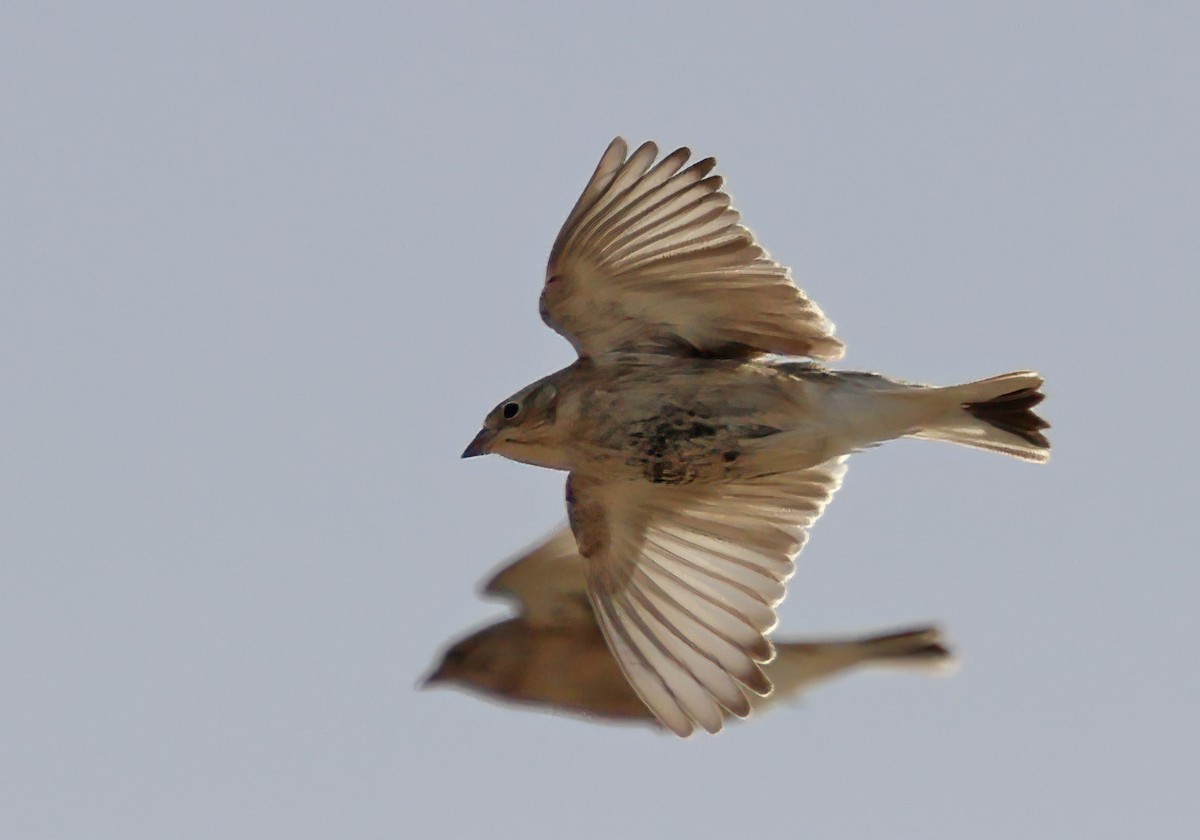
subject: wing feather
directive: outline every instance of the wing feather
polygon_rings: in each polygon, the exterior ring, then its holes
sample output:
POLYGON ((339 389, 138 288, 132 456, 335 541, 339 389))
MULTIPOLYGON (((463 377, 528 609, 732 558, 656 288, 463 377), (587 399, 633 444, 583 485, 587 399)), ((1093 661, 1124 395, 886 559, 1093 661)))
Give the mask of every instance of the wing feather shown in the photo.
POLYGON ((631 589, 618 598, 624 619, 632 631, 631 636, 649 663, 665 674, 664 680, 680 704, 693 720, 709 732, 717 732, 723 727, 723 716, 718 698, 726 689, 741 694, 730 677, 713 662, 690 646, 678 630, 658 618, 643 604, 636 603, 641 597, 637 589, 631 589))
POLYGON ((625 141, 618 137, 610 144, 559 233, 551 252, 541 304, 544 321, 574 344, 581 357, 601 357, 614 352, 697 353, 743 357, 767 352, 832 359, 842 356, 842 343, 833 336, 833 324, 793 283, 787 268, 771 259, 741 222, 719 175, 711 175, 716 161, 709 157, 685 167, 691 151, 681 147, 655 163, 659 148, 653 143, 644 143, 630 155, 625 141))
POLYGON ((750 712, 749 692, 766 696, 772 688, 761 666, 773 659, 774 649, 765 635, 776 625, 775 608, 782 599, 807 530, 819 516, 840 484, 845 469, 843 456, 807 470, 721 485, 659 485, 611 481, 571 474, 568 496, 571 523, 584 563, 589 595, 605 638, 631 686, 667 727, 684 736, 697 727, 717 732, 726 713, 743 716, 750 712))
POLYGON ((639 697, 663 725, 682 737, 690 735, 694 729, 693 717, 681 705, 667 683, 660 670, 648 661, 642 651, 631 639, 628 623, 616 616, 619 606, 615 598, 596 605, 596 615, 603 634, 627 679, 639 697))
POLYGON ((593 621, 588 601, 583 559, 578 552, 575 538, 569 527, 562 527, 500 568, 482 587, 485 594, 509 598, 516 603, 523 618, 533 625, 560 626, 587 624, 593 621))

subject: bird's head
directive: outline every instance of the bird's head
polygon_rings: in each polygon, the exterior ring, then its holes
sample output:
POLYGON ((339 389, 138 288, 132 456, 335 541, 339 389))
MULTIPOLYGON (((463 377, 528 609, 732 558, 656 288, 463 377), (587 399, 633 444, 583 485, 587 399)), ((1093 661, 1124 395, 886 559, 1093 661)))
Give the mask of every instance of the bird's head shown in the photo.
POLYGON ((521 462, 558 469, 566 469, 556 427, 558 389, 548 377, 528 386, 497 405, 487 416, 481 429, 462 454, 464 458, 493 453, 521 462))
POLYGON ((528 658, 518 620, 514 619, 486 627, 460 640, 447 649, 438 665, 421 683, 421 687, 440 685, 456 685, 488 692, 495 692, 518 679, 524 663, 528 658))

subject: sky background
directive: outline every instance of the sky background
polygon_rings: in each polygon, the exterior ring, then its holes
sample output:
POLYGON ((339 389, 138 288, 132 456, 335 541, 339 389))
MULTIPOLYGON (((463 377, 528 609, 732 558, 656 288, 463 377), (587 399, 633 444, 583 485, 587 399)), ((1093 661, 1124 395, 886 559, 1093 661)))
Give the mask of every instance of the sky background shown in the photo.
POLYGON ((898 3, 310 4, 6 3, 0 12, 0 831, 11 838, 627 838, 765 836, 844 838, 1192 838, 1199 818, 1200 716, 1196 340, 1200 244, 1200 14, 1194 4, 898 3), (853 457, 844 487, 812 534, 781 612, 781 636, 855 632, 930 620, 944 625, 964 662, 951 678, 868 673, 839 680, 756 722, 690 741, 492 705, 459 692, 414 690, 448 639, 506 609, 475 594, 486 573, 561 521, 563 475, 494 458, 458 460, 493 404, 573 358, 569 345, 539 323, 536 302, 549 243, 612 135, 713 154, 746 221, 837 324, 849 350, 841 366, 946 384, 1031 366, 1045 375, 1055 456, 1045 468, 926 441, 900 441, 853 457))

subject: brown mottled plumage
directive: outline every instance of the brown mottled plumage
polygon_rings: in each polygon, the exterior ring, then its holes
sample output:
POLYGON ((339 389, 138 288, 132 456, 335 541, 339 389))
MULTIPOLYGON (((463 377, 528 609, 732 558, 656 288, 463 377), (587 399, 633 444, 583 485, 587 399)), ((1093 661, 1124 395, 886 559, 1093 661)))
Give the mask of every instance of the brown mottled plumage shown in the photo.
POLYGON ((831 323, 741 224, 709 157, 685 168, 690 152, 682 148, 660 159, 653 142, 630 151, 619 137, 609 146, 553 245, 540 304, 543 319, 578 350, 578 361, 518 392, 493 410, 463 457, 493 452, 515 460, 570 472, 567 504, 573 531, 584 556, 589 597, 604 637, 633 688, 662 723, 680 735, 720 729, 727 714, 747 715, 754 695, 771 691, 762 667, 774 654, 767 637, 805 535, 840 484, 847 454, 903 435, 950 441, 1033 461, 1047 460, 1046 423, 1033 413, 1043 379, 1028 370, 947 388, 916 385, 873 374, 830 371, 804 361, 771 359, 769 353, 835 360, 844 352, 831 323))

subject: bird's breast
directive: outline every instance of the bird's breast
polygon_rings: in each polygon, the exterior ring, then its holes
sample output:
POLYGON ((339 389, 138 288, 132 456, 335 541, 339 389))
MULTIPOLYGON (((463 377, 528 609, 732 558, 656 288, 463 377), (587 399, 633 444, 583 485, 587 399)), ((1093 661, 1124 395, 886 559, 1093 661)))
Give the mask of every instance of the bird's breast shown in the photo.
POLYGON ((623 382, 624 387, 607 387, 603 382, 579 393, 575 410, 569 412, 573 438, 577 443, 578 468, 605 478, 639 479, 662 484, 684 484, 726 481, 739 474, 746 445, 781 431, 778 426, 762 420, 753 400, 740 399, 727 388, 708 391, 696 380, 679 382, 663 376, 658 382, 623 382))

